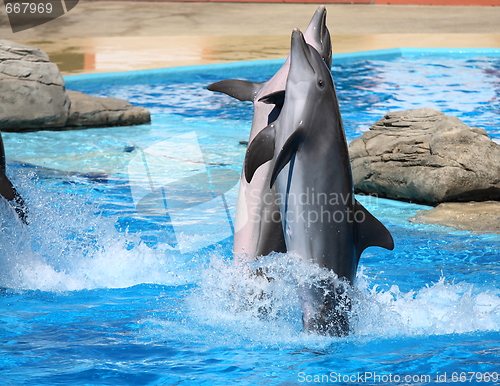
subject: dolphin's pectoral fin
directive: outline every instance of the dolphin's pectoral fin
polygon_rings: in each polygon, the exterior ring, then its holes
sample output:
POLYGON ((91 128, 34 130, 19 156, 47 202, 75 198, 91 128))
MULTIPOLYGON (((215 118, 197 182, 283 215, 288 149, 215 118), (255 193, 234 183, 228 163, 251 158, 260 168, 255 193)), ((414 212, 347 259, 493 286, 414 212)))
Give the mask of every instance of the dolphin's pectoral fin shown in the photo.
POLYGON ((257 93, 260 89, 262 85, 258 83, 256 83, 240 80, 232 79, 228 79, 211 84, 206 88, 211 91, 224 93, 241 101, 254 101, 257 93))
POLYGON ((283 106, 275 105, 272 110, 269 114, 268 117, 268 122, 266 123, 270 124, 276 121, 281 113, 282 107, 283 106))
POLYGON ((370 246, 378 246, 392 251, 394 247, 394 242, 391 234, 388 229, 365 208, 356 200, 354 210, 356 222, 355 225, 355 235, 358 258, 365 249, 370 246), (363 213, 362 217, 358 212, 363 213))
POLYGON ((251 181, 256 170, 259 167, 266 162, 274 158, 275 137, 276 133, 274 124, 271 124, 258 133, 249 145, 246 153, 244 169, 245 171, 245 177, 247 182, 251 181))
POLYGON ((279 154, 275 163, 273 171, 270 182, 271 189, 278 175, 281 171, 290 161, 294 155, 298 150, 300 144, 305 136, 303 130, 297 130, 290 136, 283 146, 279 154))
POLYGON ((274 104, 278 106, 283 106, 285 97, 285 90, 281 90, 281 91, 274 92, 265 96, 260 98, 258 101, 261 102, 268 104, 274 104))
POLYGON ((268 104, 273 104, 275 105, 273 109, 268 116, 268 124, 269 124, 277 120, 281 112, 284 103, 285 95, 285 90, 281 90, 283 91, 278 91, 267 95, 259 99, 258 101, 268 104))

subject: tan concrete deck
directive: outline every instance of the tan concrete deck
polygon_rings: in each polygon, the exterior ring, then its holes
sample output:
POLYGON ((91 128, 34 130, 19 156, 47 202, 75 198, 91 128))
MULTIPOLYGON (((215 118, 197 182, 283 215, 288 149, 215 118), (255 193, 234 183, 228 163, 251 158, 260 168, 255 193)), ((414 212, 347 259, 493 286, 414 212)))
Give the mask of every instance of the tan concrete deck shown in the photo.
MULTIPOLYGON (((62 17, 40 26, 14 34, 10 29, 4 7, 0 7, 0 36, 6 39, 37 46, 45 50, 60 67, 63 73, 102 72, 260 59, 281 58, 288 54, 290 34, 294 27, 305 29, 318 4, 175 2, 133 2, 81 1, 74 9, 62 17)), ((328 24, 332 37, 334 53, 398 47, 429 47, 500 48, 500 7, 378 5, 328 4, 328 24)))

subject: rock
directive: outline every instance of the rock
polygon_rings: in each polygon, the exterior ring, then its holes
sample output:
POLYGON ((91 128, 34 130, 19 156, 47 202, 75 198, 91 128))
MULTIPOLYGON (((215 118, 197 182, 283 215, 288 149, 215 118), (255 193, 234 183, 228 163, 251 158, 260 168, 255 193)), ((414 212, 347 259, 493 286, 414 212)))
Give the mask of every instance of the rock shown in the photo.
POLYGON ((42 51, 36 48, 0 39, 0 131, 22 131, 26 129, 41 129, 51 127, 61 127, 65 125, 67 120, 70 102, 65 90, 63 79, 56 64, 50 62, 49 57, 42 51))
POLYGON ((80 92, 68 90, 67 92, 71 101, 71 105, 68 120, 66 124, 67 127, 101 127, 118 126, 137 125, 151 122, 149 111, 142 107, 135 107, 123 99, 94 97, 80 92))
POLYGON ((410 221, 415 223, 436 224, 448 226, 461 230, 466 230, 481 233, 495 233, 500 234, 500 202, 494 201, 488 201, 484 202, 452 203, 443 203, 432 209, 419 211, 410 221))
POLYGON ((431 205, 435 205, 448 201, 480 201, 500 199, 500 146, 491 140, 483 128, 470 128, 457 118, 429 108, 421 109, 388 113, 359 138, 350 142, 350 152, 355 190, 357 193, 376 194, 383 197, 431 205))
POLYGON ((50 129, 62 130, 69 128, 121 126, 144 124, 151 121, 149 111, 145 108, 133 106, 125 100, 112 98, 99 98, 75 91, 66 91, 64 81, 57 67, 44 52, 37 48, 23 45, 5 40, 0 40, 0 130, 17 132, 50 129))

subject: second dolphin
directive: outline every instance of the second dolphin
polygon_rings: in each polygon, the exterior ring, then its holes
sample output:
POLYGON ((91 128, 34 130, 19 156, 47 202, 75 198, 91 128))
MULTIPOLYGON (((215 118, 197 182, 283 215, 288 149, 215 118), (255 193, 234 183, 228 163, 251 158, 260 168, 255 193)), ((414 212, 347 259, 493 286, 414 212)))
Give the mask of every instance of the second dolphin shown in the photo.
MULTIPOLYGON (((262 255, 267 255, 272 252, 286 252, 281 220, 276 215, 280 208, 276 203, 276 188, 269 186, 273 166, 269 163, 258 170, 251 182, 246 181, 243 170, 238 198, 233 251, 237 262, 252 260, 262 255)), ((208 89, 212 91, 222 92, 243 101, 252 101, 254 105, 254 113, 249 141, 250 143, 259 132, 278 117, 283 103, 283 95, 290 65, 290 58, 287 59, 284 64, 274 76, 266 82, 262 84, 232 79, 211 84, 208 89), (260 98, 273 93, 277 93, 273 104, 267 104, 261 101, 260 98)), ((330 36, 326 23, 326 10, 324 6, 319 6, 304 33, 306 41, 314 47, 320 54, 328 67, 330 67, 332 51, 330 36)))

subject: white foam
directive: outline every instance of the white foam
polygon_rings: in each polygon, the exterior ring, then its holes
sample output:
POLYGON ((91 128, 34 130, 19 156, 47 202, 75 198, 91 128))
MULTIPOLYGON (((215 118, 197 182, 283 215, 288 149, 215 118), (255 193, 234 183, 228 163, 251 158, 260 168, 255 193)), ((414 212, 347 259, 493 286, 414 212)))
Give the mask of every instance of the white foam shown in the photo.
POLYGON ((500 291, 494 288, 483 291, 476 289, 474 285, 467 283, 456 283, 447 280, 443 277, 436 283, 431 283, 417 291, 403 292, 396 286, 392 286, 389 290, 381 290, 375 285, 366 285, 366 278, 360 277, 357 284, 358 294, 355 311, 357 321, 355 327, 355 333, 359 335, 427 335, 431 334, 437 335, 478 331, 500 330, 500 291))
POLYGON ((114 225, 116 219, 101 217, 95 213, 99 210, 96 204, 89 201, 89 196, 41 190, 29 177, 17 178, 16 183, 29 208, 29 226, 24 226, 6 201, 0 197, 0 263, 2 267, 0 274, 0 286, 16 289, 35 289, 49 291, 62 291, 101 288, 121 288, 143 283, 177 285, 195 280, 189 269, 182 269, 190 257, 162 247, 151 249, 141 242, 139 235, 132 235, 118 232, 114 225))
MULTIPOLYGON (((190 302, 193 312, 199 323, 215 328, 225 328, 225 334, 233 334, 266 344, 301 343, 326 345, 334 339, 301 333, 301 310, 297 293, 297 285, 302 281, 325 278, 329 273, 316 267, 301 264, 292 256, 280 254, 267 257, 257 264, 251 263, 247 270, 235 267, 232 262, 214 256, 210 266, 205 272, 200 283, 200 290, 191 297, 190 302), (248 274, 259 265, 273 281, 248 274)), ((404 292, 394 285, 387 290, 381 289, 375 280, 364 275, 361 266, 353 293, 353 305, 351 318, 353 337, 381 338, 402 336, 435 335, 481 331, 500 331, 500 290, 493 288, 483 291, 467 283, 453 283, 442 278, 436 283, 431 283, 414 291, 404 292)))

